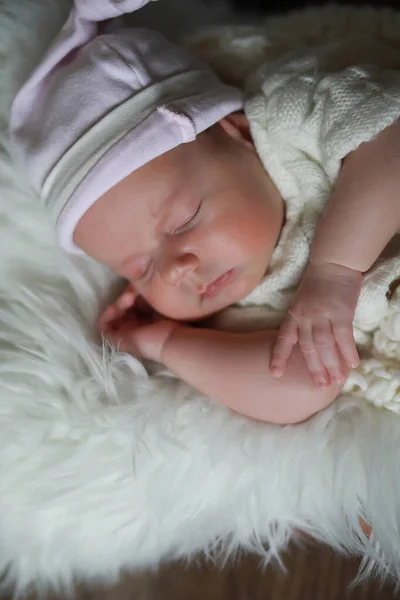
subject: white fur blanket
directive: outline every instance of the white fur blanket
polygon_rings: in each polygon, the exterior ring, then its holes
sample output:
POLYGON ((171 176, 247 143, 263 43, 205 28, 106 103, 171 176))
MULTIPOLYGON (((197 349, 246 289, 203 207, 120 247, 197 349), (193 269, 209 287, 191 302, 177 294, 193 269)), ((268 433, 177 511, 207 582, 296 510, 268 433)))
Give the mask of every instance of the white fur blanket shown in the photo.
POLYGON ((68 2, 48 0, 9 0, 1 4, 0 175, 0 573, 4 571, 4 582, 23 592, 29 584, 70 588, 74 578, 96 578, 111 582, 121 570, 152 566, 165 558, 188 557, 200 551, 232 556, 239 546, 257 551, 266 562, 278 554, 299 529, 344 551, 374 556, 381 574, 389 570, 397 579, 400 574, 400 502, 399 475, 400 420, 388 411, 380 411, 361 400, 344 396, 328 409, 303 425, 282 427, 252 422, 214 404, 165 372, 151 377, 136 359, 104 350, 96 343, 93 321, 113 279, 100 266, 66 258, 56 247, 50 224, 21 176, 11 165, 6 129, 10 99, 65 16, 68 2), (359 526, 360 515, 371 525, 381 550, 379 557, 359 526))

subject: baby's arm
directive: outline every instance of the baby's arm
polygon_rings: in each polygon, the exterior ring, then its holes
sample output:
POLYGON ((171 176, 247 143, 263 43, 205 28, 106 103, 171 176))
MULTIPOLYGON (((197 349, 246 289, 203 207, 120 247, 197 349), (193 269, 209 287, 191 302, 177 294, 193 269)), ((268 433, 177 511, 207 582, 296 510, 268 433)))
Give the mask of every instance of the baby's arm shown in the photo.
POLYGON ((400 228, 400 124, 397 122, 384 130, 372 141, 361 145, 345 159, 335 190, 319 223, 311 251, 310 262, 290 310, 281 330, 273 355, 271 367, 278 376, 285 370, 287 359, 295 343, 299 341, 316 384, 324 385, 333 379, 340 381, 345 377, 341 369, 338 349, 350 366, 356 366, 358 358, 352 334, 352 322, 364 273, 371 267, 389 241, 400 228))
POLYGON ((340 391, 340 386, 336 385, 323 390, 316 388, 313 384, 300 349, 295 349, 289 361, 287 372, 279 381, 274 378, 268 368, 276 333, 272 331, 235 332, 210 329, 200 329, 150 313, 139 306, 133 287, 129 284, 116 303, 108 308, 98 321, 98 330, 122 350, 139 357, 146 358, 163 364, 180 378, 214 400, 239 413, 262 421, 285 424, 303 421, 331 403, 340 391))
MULTIPOLYGON (((287 424, 303 421, 330 404, 340 392, 340 386, 335 385, 323 390, 316 388, 313 383, 300 350, 295 349, 289 361, 286 373, 280 380, 274 379, 268 368, 276 332, 268 331, 248 333, 235 333, 195 328, 166 320, 138 330, 135 335, 135 348, 143 356, 162 363, 180 378, 214 400, 239 413, 258 420, 274 423, 287 424)), ((125 343, 124 348, 129 351, 125 343)))
POLYGON ((390 240, 400 228, 400 122, 398 121, 381 132, 374 140, 363 144, 356 150, 346 157, 334 192, 320 220, 311 252, 310 262, 319 265, 330 263, 338 264, 350 269, 364 273, 372 266, 390 240))

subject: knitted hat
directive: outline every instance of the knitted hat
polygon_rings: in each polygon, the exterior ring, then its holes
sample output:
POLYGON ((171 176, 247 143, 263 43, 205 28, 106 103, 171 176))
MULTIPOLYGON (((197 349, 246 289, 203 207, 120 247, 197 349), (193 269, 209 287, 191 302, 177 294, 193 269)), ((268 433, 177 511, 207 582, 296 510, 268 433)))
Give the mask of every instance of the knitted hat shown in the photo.
POLYGON ((210 127, 229 114, 242 108, 243 103, 240 91, 222 83, 205 64, 152 30, 125 28, 111 34, 99 34, 98 21, 134 11, 149 0, 75 0, 75 5, 65 26, 44 59, 16 96, 11 112, 10 131, 16 157, 24 166, 32 183, 53 217, 60 246, 71 252, 81 253, 73 241, 74 230, 80 218, 98 198, 132 172, 153 159, 183 143, 194 140, 196 135, 210 127))

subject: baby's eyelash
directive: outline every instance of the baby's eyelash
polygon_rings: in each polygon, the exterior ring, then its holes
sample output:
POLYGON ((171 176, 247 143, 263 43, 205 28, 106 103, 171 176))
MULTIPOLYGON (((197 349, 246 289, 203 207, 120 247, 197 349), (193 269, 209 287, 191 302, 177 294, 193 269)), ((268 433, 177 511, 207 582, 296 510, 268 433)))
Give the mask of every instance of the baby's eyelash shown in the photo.
MULTIPOLYGON (((172 232, 172 236, 178 234, 184 231, 189 227, 193 227, 197 222, 200 216, 201 212, 202 204, 202 200, 192 217, 184 224, 172 232)), ((143 281, 148 278, 148 276, 153 264, 153 261, 150 261, 144 273, 140 277, 135 279, 135 281, 143 281)))
POLYGON ((185 223, 181 226, 175 230, 174 229, 173 235, 176 235, 183 232, 188 226, 192 227, 196 224, 198 220, 200 215, 203 202, 201 201, 197 209, 190 219, 185 223))

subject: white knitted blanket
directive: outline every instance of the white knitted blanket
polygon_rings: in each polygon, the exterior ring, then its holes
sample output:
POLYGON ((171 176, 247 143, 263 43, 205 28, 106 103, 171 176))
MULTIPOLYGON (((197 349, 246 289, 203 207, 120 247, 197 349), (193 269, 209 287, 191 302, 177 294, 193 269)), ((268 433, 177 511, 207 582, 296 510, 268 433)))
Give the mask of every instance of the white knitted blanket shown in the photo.
MULTIPOLYGON (((291 18, 275 22, 274 29, 257 27, 242 29, 224 28, 193 40, 192 46, 201 52, 204 42, 208 60, 220 60, 224 67, 224 77, 237 75, 237 65, 222 62, 227 52, 226 40, 231 39, 229 47, 234 55, 240 39, 240 83, 249 96, 245 108, 255 145, 264 165, 278 188, 286 206, 286 220, 266 276, 260 285, 237 306, 249 307, 246 311, 229 310, 219 316, 219 326, 232 329, 246 328, 246 322, 268 327, 275 326, 282 321, 307 262, 317 223, 331 195, 339 174, 342 160, 362 143, 370 140, 400 117, 400 33, 393 39, 393 23, 370 9, 360 11, 358 20, 350 9, 321 11, 321 35, 310 40, 310 28, 305 26, 314 12, 299 14, 295 22, 303 33, 297 48, 289 53, 284 46, 281 55, 276 56, 275 40, 268 33, 283 31, 281 42, 285 42, 285 26, 291 18), (349 26, 343 35, 335 27, 337 15, 349 26), (271 57, 271 45, 275 55, 271 57)), ((343 391, 359 396, 378 406, 387 408, 400 414, 400 297, 392 283, 400 277, 400 240, 398 235, 365 277, 355 316, 354 327, 355 338, 362 355, 361 365, 350 374, 343 391)))

